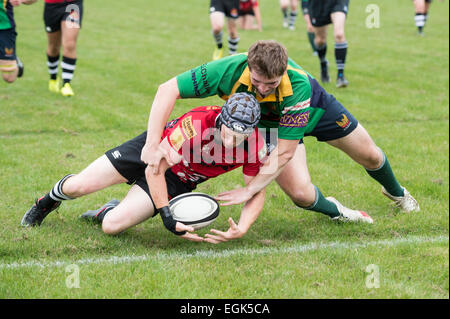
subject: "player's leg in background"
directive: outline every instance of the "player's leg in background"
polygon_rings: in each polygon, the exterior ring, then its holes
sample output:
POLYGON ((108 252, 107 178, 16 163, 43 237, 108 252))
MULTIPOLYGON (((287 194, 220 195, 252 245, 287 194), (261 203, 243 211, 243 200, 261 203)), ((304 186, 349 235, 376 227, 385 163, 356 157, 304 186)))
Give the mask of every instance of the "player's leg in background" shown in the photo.
POLYGON ((58 75, 58 68, 60 56, 60 50, 62 42, 61 41, 61 30, 54 32, 47 32, 48 43, 47 48, 47 63, 48 71, 50 76, 49 85, 49 89, 51 92, 58 93, 60 89, 57 77, 58 75))
POLYGON ((229 35, 228 39, 229 55, 237 54, 238 44, 240 40, 240 39, 238 35, 237 25, 236 20, 237 22, 237 18, 235 18, 231 17, 227 19, 228 21, 228 29, 229 35))
POLYGON ((371 177, 380 183, 385 191, 391 196, 400 199, 401 208, 407 211, 419 210, 419 206, 415 200, 398 182, 393 172, 389 162, 383 151, 377 146, 368 133, 359 123, 355 130, 348 135, 338 139, 327 141, 327 143, 341 150, 351 157, 354 161, 363 166, 371 177))
POLYGON ((70 96, 74 95, 70 84, 73 78, 75 70, 77 58, 76 49, 77 44, 77 40, 79 33, 80 29, 80 25, 71 21, 61 21, 61 35, 63 51, 63 55, 61 64, 63 85, 61 92, 64 96, 70 96))
POLYGON ((300 0, 290 0, 290 12, 289 16, 288 27, 291 31, 295 30, 295 22, 297 18, 298 12, 298 1, 300 0))
POLYGON ((301 208, 322 213, 332 218, 338 217, 340 214, 336 205, 325 198, 317 187, 312 184, 307 165, 306 152, 304 144, 299 144, 293 158, 287 163, 285 167, 277 178, 276 181, 284 192, 290 197, 294 204, 301 208))
POLYGON ((347 87, 348 83, 344 76, 344 72, 348 45, 345 36, 345 28, 346 14, 343 12, 335 12, 331 14, 331 19, 333 23, 334 32, 335 50, 335 56, 337 68, 337 87, 347 87))
POLYGON ((0 60, 0 72, 2 76, 3 80, 9 83, 13 83, 17 78, 18 72, 17 62, 14 60, 0 60))
POLYGON ((106 209, 99 214, 104 216, 99 216, 101 219, 103 231, 107 234, 114 235, 119 233, 146 220, 154 215, 154 206, 148 194, 139 186, 135 184, 131 188, 126 197, 115 207, 107 211, 106 209))
POLYGON ((313 51, 314 55, 318 55, 314 40, 315 37, 314 32, 314 28, 311 23, 310 17, 308 13, 307 13, 305 14, 304 15, 304 19, 306 24, 307 30, 307 36, 310 44, 313 51))
POLYGON ((283 20, 283 27, 286 28, 287 28, 289 24, 288 25, 289 17, 289 0, 280 0, 280 7, 282 12, 283 20))
POLYGON ((212 33, 215 41, 216 47, 213 54, 213 60, 215 60, 220 59, 223 55, 223 31, 225 20, 225 14, 219 11, 215 11, 210 13, 210 18, 212 33))
POLYGON ((418 32, 418 34, 423 36, 424 35, 423 30, 425 25, 426 19, 427 9, 426 5, 425 0, 414 0, 415 12, 415 24, 417 28, 418 32))
POLYGON ((329 83, 330 81, 328 70, 328 61, 326 58, 327 47, 327 43, 328 25, 314 27, 314 42, 318 55, 320 61, 321 71, 321 81, 324 83, 329 83))

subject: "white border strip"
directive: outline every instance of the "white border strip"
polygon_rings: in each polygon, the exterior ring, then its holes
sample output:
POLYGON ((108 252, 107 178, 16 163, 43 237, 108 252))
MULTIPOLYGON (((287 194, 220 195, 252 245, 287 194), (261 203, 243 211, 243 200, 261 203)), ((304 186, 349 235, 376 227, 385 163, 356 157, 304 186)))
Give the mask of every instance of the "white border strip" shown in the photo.
POLYGON ((74 261, 59 261, 47 262, 31 261, 20 263, 6 263, 0 264, 0 269, 18 269, 34 267, 45 268, 64 267, 73 264, 81 265, 100 264, 118 264, 140 262, 150 260, 164 260, 178 258, 224 258, 237 255, 259 255, 272 254, 295 253, 300 253, 325 249, 353 249, 366 248, 372 246, 395 246, 404 244, 440 243, 449 242, 449 236, 426 237, 420 236, 408 236, 410 237, 372 241, 364 243, 346 242, 312 243, 301 245, 297 245, 286 247, 267 247, 251 249, 234 249, 217 251, 213 250, 200 250, 193 253, 180 252, 166 253, 156 253, 155 255, 127 256, 114 256, 102 258, 91 258, 81 259, 74 261))

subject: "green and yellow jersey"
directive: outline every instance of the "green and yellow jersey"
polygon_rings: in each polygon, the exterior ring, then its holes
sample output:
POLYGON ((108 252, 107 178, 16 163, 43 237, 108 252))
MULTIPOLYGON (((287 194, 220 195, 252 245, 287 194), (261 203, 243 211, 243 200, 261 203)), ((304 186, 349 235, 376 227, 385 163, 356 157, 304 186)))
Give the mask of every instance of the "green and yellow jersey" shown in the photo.
POLYGON ((16 27, 15 26, 13 11, 13 7, 12 6, 8 0, 0 0, 0 30, 4 30, 12 28, 16 27))
POLYGON ((178 87, 182 98, 200 98, 217 95, 226 100, 232 94, 238 92, 249 92, 257 98, 261 106, 262 114, 259 127, 264 128, 278 128, 278 138, 290 140, 295 140, 303 138, 305 134, 311 132, 324 113, 324 109, 311 106, 312 87, 310 82, 312 77, 293 61, 289 58, 287 71, 283 76, 280 84, 274 93, 263 98, 257 96, 251 84, 250 73, 247 63, 247 54, 243 53, 231 56, 202 65, 177 76, 178 87))

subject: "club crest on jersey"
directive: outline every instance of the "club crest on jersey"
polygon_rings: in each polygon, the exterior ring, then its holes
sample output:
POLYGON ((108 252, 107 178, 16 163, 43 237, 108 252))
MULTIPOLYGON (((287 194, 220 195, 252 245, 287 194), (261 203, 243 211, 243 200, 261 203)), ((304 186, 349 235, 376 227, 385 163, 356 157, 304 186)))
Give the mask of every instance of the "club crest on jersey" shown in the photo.
POLYGON ((298 128, 307 126, 309 118, 309 111, 307 111, 302 113, 296 114, 285 114, 280 120, 280 126, 283 127, 296 127, 298 128))
POLYGON ((342 118, 341 119, 336 121, 337 125, 344 129, 344 130, 348 128, 351 123, 348 118, 345 114, 342 114, 342 118))

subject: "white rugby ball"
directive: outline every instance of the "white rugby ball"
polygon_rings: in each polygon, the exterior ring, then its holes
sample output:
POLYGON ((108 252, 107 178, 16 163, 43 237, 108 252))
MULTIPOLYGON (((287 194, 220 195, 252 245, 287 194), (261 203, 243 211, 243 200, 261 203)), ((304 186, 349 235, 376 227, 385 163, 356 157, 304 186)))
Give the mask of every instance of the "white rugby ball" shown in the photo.
POLYGON ((206 194, 197 192, 192 192, 179 195, 169 201, 170 210, 174 219, 186 225, 192 226, 195 230, 203 228, 211 224, 218 217, 220 209, 217 201, 212 197, 206 194))

